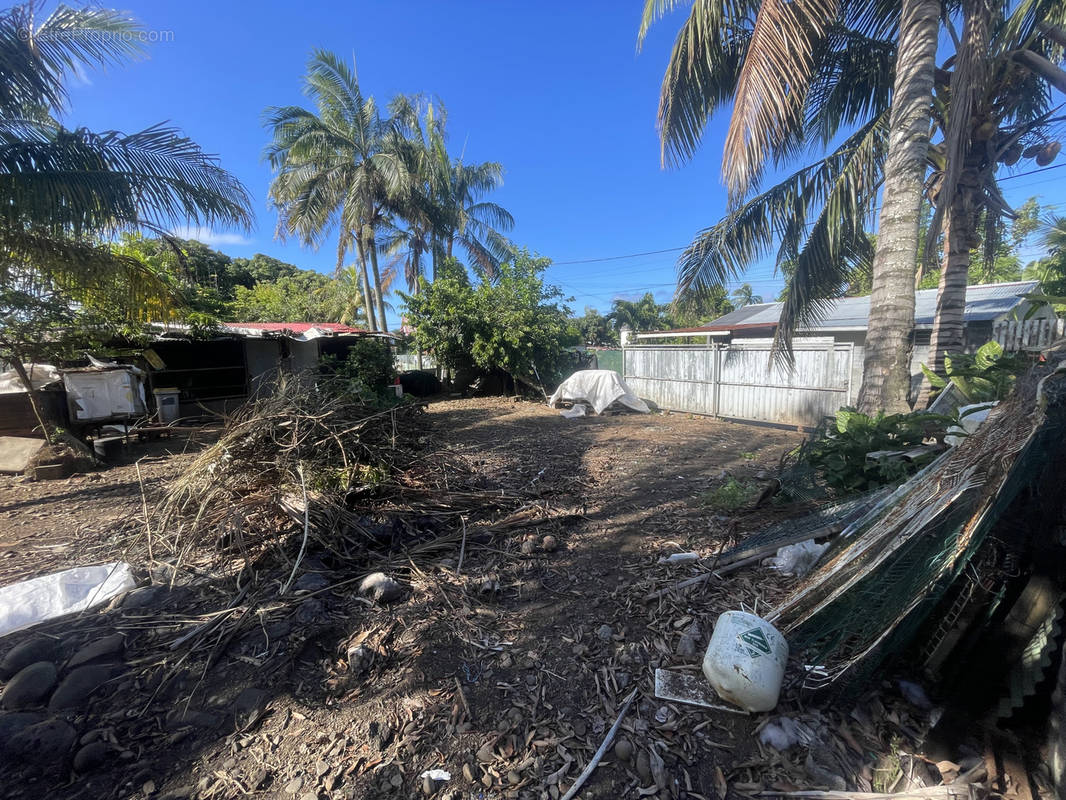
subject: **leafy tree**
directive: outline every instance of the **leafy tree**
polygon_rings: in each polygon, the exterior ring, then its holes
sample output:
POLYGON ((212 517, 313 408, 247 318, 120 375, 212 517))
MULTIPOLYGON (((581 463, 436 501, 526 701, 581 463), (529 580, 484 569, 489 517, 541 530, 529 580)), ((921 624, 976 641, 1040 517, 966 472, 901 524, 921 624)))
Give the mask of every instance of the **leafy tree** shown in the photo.
POLYGON ((334 321, 331 305, 334 281, 324 274, 309 271, 302 271, 296 275, 282 277, 274 281, 256 283, 252 288, 236 287, 234 300, 230 307, 230 315, 238 321, 259 322, 319 322, 334 321))
POLYGON ((1052 216, 1047 220, 1042 237, 1042 242, 1048 249, 1048 255, 1028 267, 1025 272, 1026 277, 1038 279, 1041 284, 1041 292, 1046 296, 1056 298, 1055 304, 1061 311, 1066 302, 1066 267, 1066 216, 1052 216))
POLYGON ((586 306, 583 316, 574 318, 573 322, 578 330, 582 342, 589 346, 617 346, 619 342, 618 332, 612 324, 609 316, 602 315, 594 308, 586 306))
POLYGON ((617 298, 612 303, 612 310, 608 316, 617 331, 621 331, 624 326, 633 331, 654 331, 665 330, 674 327, 669 304, 659 304, 652 293, 648 291, 639 300, 633 301, 617 298))
POLYGON ((439 363, 453 369, 474 367, 486 370, 500 369, 527 383, 539 383, 538 374, 546 380, 552 380, 570 360, 566 348, 578 344, 579 334, 569 318, 569 309, 560 302, 564 294, 558 288, 544 283, 542 274, 550 265, 550 259, 531 256, 526 250, 519 250, 511 261, 501 263, 495 280, 482 279, 474 286, 462 266, 452 258, 439 264, 437 279, 431 284, 423 278, 417 295, 402 295, 406 306, 406 317, 415 329, 418 345, 435 355, 439 363))

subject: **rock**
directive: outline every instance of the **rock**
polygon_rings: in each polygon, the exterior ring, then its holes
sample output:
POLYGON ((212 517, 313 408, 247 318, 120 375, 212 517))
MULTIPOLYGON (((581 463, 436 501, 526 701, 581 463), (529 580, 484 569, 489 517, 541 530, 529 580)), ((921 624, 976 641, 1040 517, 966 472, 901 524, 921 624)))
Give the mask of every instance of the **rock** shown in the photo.
POLYGON ((11 738, 9 752, 13 755, 52 769, 58 769, 58 763, 64 761, 76 739, 76 730, 62 719, 52 718, 25 728, 11 738))
POLYGON ((629 762, 632 757, 633 751, 632 743, 627 738, 621 738, 616 743, 614 749, 615 757, 624 762, 629 762))
POLYGON ((111 747, 108 743, 101 741, 94 741, 80 748, 75 754, 73 761, 73 769, 79 773, 86 773, 95 769, 104 763, 111 751, 111 747))
POLYGON ((96 639, 83 646, 71 657, 67 664, 67 668, 72 669, 90 662, 121 655, 125 646, 125 639, 119 632, 114 634, 96 639))
POLYGON ((295 616, 298 623, 306 625, 314 622, 320 619, 325 613, 325 608, 319 600, 313 597, 310 597, 301 603, 296 612, 295 616))
POLYGON ((604 641, 608 641, 612 638, 613 632, 611 626, 604 624, 597 629, 596 634, 598 638, 604 641))
POLYGON ((470 763, 468 762, 463 765, 462 771, 464 777, 468 782, 473 783, 477 781, 480 775, 480 771, 470 763))
POLYGON ((45 718, 43 714, 36 712, 15 712, 6 714, 0 714, 0 753, 5 752, 11 739, 22 730, 32 725, 42 722, 45 718))
POLYGON ((118 670, 114 665, 103 664, 81 666, 68 674, 60 684, 53 695, 49 704, 49 709, 54 711, 79 707, 87 703, 91 696, 102 688, 111 678, 115 676, 118 670))
POLYGON ((652 780, 652 774, 649 755, 645 750, 641 750, 637 756, 635 764, 636 771, 641 780, 642 785, 646 785, 652 780))
POLYGON ((682 658, 691 659, 695 658, 699 653, 702 642, 702 631, 698 623, 692 622, 684 632, 679 641, 677 648, 677 655, 682 658))
POLYGON ((366 577, 359 585, 360 594, 367 596, 379 603, 389 603, 399 599, 404 593, 403 587, 389 576, 382 572, 377 572, 366 577))
POLYGON ((544 535, 541 544, 542 549, 546 552, 554 552, 558 546, 556 538, 552 535, 544 535))
POLYGON ((161 603, 167 591, 167 587, 162 584, 154 584, 131 590, 125 594, 121 607, 127 610, 133 610, 151 607, 161 603))
POLYGON ((295 582, 293 586, 293 591, 299 591, 314 592, 325 588, 330 585, 330 580, 320 573, 312 572, 306 572, 299 577, 295 582))
POLYGON ((55 640, 45 637, 36 637, 23 642, 11 649, 0 662, 0 679, 7 680, 26 667, 37 662, 54 660, 57 648, 55 640))
POLYGON ((261 719, 269 702, 269 695, 265 690, 254 687, 248 687, 243 690, 234 701, 233 709, 235 729, 239 731, 247 731, 261 719))
POLYGON ((294 795, 298 793, 302 789, 304 782, 304 778, 299 776, 289 781, 285 786, 283 790, 286 793, 294 795))
POLYGON ((436 791, 436 781, 428 775, 423 777, 422 784, 422 791, 427 797, 433 795, 436 791))
POLYGON ((322 760, 317 760, 315 766, 315 770, 316 778, 319 779, 329 771, 330 765, 326 762, 322 760))
POLYGON ((253 791, 260 791, 266 786, 270 778, 271 773, 268 770, 260 769, 251 776, 250 783, 250 789, 253 791))
POLYGON ((300 800, 319 800, 319 795, 317 791, 311 791, 303 794, 300 798, 300 800))
POLYGON ((41 661, 22 668, 7 684, 0 699, 0 704, 6 710, 20 710, 43 703, 56 684, 57 672, 55 665, 49 661, 41 661))

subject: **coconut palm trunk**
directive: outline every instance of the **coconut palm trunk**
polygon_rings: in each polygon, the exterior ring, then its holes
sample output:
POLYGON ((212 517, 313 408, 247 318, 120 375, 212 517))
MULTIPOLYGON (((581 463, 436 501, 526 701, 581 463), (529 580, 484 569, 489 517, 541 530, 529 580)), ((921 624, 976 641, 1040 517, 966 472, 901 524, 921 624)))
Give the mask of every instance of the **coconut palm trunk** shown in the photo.
MULTIPOLYGON (((972 190, 960 187, 947 210, 944 228, 944 250, 937 299, 937 306, 931 338, 929 358, 933 372, 944 374, 944 358, 946 353, 961 352, 964 346, 964 316, 971 251, 980 243, 977 231, 977 214, 972 190)), ((967 169, 963 174, 962 183, 977 182, 977 174, 967 169)))
POLYGON ((930 350, 933 371, 943 375, 945 352, 961 352, 964 345, 964 315, 970 256, 970 251, 978 245, 977 218, 981 204, 982 167, 989 154, 989 138, 999 125, 990 118, 993 111, 980 102, 986 97, 992 0, 967 0, 963 4, 965 17, 962 40, 957 52, 957 65, 950 84, 951 102, 945 140, 946 165, 938 197, 942 206, 933 220, 944 218, 944 252, 930 350))
POLYGON ((904 0, 901 16, 890 126, 889 149, 885 167, 877 246, 872 271, 871 311, 866 338, 863 381, 859 396, 859 407, 865 413, 906 411, 909 407, 911 338, 914 321, 914 278, 917 266, 920 208, 930 133, 930 108, 932 102, 940 6, 937 0, 904 0))
POLYGON ((360 267, 360 273, 363 290, 363 296, 364 308, 370 330, 374 331, 378 330, 373 306, 371 289, 368 277, 366 250, 363 240, 361 236, 357 236, 356 241, 360 267))
POLYGON ((383 290, 378 260, 377 246, 373 228, 369 228, 367 234, 367 248, 370 255, 370 259, 373 275, 377 313, 380 325, 379 330, 383 332, 387 332, 387 325, 383 297, 383 290))

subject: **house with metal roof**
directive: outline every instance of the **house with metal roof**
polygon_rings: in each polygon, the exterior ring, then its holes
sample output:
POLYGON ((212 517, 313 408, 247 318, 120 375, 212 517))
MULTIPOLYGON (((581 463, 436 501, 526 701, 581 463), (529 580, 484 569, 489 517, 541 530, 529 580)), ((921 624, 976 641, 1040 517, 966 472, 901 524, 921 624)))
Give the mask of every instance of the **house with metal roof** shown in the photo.
MULTIPOLYGON (((978 345, 990 339, 994 323, 1028 310, 1030 304, 1025 295, 1037 292, 1038 281, 1015 282, 968 286, 964 319, 968 340, 973 339, 978 345)), ((746 306, 690 331, 707 332, 713 335, 748 336, 772 336, 777 328, 783 303, 773 302, 746 306)), ((866 333, 870 311, 870 296, 840 298, 832 301, 820 319, 802 330, 801 335, 850 332, 866 333)), ((915 291, 915 333, 931 332, 936 310, 937 288, 915 291)), ((916 336, 916 343, 924 337, 916 336)))
MULTIPOLYGON (((818 320, 798 331, 793 340, 793 360, 790 365, 773 358, 773 342, 780 320, 781 302, 749 305, 696 328, 623 334, 623 371, 625 380, 637 394, 662 408, 731 418, 810 426, 843 406, 854 405, 862 382, 870 303, 869 296, 831 300, 818 320)), ((1036 280, 969 286, 964 314, 965 350, 972 351, 1009 327, 1039 328, 1041 317, 1055 318, 1050 307, 1035 308, 1025 296, 1038 291, 1036 280), (1031 313, 1034 317, 1027 322, 1016 322, 1031 313)), ((930 339, 936 308, 937 289, 915 291, 916 313, 912 339, 912 395, 916 398, 923 376, 921 364, 930 362, 930 339)))

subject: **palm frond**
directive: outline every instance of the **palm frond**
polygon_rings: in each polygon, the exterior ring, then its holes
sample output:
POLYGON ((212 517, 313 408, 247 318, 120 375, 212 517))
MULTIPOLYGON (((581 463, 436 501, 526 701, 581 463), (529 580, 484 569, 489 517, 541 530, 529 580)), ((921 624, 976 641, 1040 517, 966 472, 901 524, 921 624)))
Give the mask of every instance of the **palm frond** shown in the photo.
POLYGON ((887 148, 887 111, 844 142, 836 151, 741 205, 716 225, 701 232, 678 260, 678 296, 691 291, 709 291, 739 277, 749 265, 774 252, 778 265, 790 263, 789 291, 778 333, 778 342, 787 354, 791 344, 791 334, 797 327, 812 321, 824 310, 824 299, 839 296, 850 272, 869 255, 869 243, 862 228, 876 197, 880 166, 887 148))
POLYGON ((837 0, 762 0, 738 77, 733 110, 724 145, 722 172, 732 202, 737 202, 758 180, 767 158, 780 159, 797 152, 802 143, 805 101, 814 71, 816 54, 822 47, 828 32, 840 13, 837 0))

